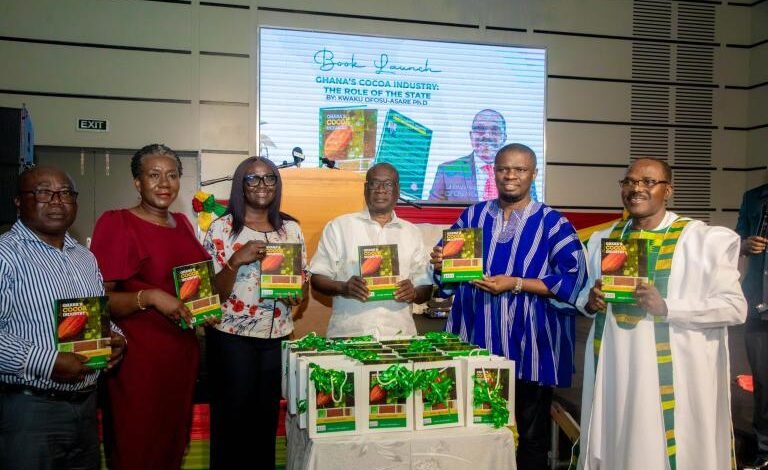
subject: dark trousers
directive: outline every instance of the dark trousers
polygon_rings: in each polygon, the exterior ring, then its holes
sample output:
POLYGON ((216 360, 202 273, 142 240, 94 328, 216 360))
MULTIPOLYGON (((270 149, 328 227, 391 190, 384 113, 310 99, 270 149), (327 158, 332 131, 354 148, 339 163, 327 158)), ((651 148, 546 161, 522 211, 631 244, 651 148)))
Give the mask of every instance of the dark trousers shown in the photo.
POLYGON ((553 392, 553 388, 524 381, 516 380, 515 399, 515 414, 519 436, 519 443, 517 451, 517 470, 548 470, 549 432, 551 421, 550 414, 553 392))
POLYGON ((4 393, 0 394, 0 469, 39 470, 95 470, 99 468, 100 461, 96 411, 96 392, 91 393, 86 399, 75 401, 68 401, 28 395, 21 393, 4 393))
POLYGON ((209 327, 206 331, 206 348, 210 390, 210 470, 256 469, 275 470, 275 448, 281 386, 281 365, 280 344, 282 339, 260 339, 224 333, 209 327))
POLYGON ((747 320, 745 330, 745 341, 749 364, 752 370, 754 387, 754 403, 753 426, 757 442, 757 453, 759 457, 768 457, 768 320, 763 320, 750 315, 747 320))

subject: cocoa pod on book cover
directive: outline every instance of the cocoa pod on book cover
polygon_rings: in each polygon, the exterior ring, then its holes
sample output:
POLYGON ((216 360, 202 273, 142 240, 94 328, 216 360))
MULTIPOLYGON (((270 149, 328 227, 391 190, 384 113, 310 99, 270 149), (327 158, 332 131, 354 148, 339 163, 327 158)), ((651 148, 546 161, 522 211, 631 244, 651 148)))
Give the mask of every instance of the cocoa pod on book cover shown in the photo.
POLYGON ((622 252, 616 252, 614 253, 610 253, 603 258, 601 264, 601 272, 606 273, 614 272, 622 268, 627 258, 627 254, 622 252))
POLYGON ((372 404, 383 403, 386 399, 386 391, 379 384, 375 384, 370 390, 369 397, 369 402, 372 404))
POLYGON ((326 406, 330 404, 332 400, 330 394, 327 394, 323 392, 318 392, 316 396, 316 407, 319 408, 326 406))
POLYGON ((326 136, 323 148, 323 153, 326 158, 337 159, 345 159, 347 155, 347 148, 354 135, 354 131, 350 128, 346 127, 342 127, 332 130, 331 133, 326 136))
POLYGON ((464 239, 455 239, 446 243, 443 248, 443 257, 448 258, 456 256, 460 253, 465 243, 464 239))
POLYGON ((87 322, 87 315, 74 315, 66 318, 59 324, 57 334, 59 341, 65 341, 76 336, 81 333, 87 322))
POLYGON ((382 262, 382 256, 374 256, 369 258, 365 259, 361 266, 361 276, 370 276, 376 274, 379 270, 381 266, 382 262))
POLYGON ((280 253, 275 253, 267 256, 261 261, 261 273, 268 273, 277 272, 279 271, 284 259, 284 254, 280 253))
POLYGON ((183 301, 188 299, 195 295, 198 291, 201 281, 200 277, 195 277, 187 280, 183 282, 179 290, 179 298, 183 301))

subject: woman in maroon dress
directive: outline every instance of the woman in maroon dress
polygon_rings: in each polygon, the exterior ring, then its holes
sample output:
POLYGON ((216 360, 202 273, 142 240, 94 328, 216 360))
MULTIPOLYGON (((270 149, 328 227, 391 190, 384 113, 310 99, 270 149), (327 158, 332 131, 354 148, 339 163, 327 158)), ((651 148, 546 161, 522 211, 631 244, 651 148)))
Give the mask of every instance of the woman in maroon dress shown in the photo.
POLYGON ((94 230, 91 249, 97 258, 109 294, 112 317, 125 333, 129 348, 119 369, 107 381, 112 425, 111 466, 114 470, 179 469, 190 435, 192 403, 200 356, 197 338, 193 329, 182 329, 179 324, 181 317, 190 320, 191 313, 176 296, 171 272, 173 267, 211 259, 196 237, 192 226, 183 214, 169 212, 169 208, 178 195, 182 168, 180 160, 174 151, 164 145, 153 144, 144 147, 133 156, 131 166, 135 186, 140 196, 138 205, 129 209, 107 211, 98 220, 94 230))

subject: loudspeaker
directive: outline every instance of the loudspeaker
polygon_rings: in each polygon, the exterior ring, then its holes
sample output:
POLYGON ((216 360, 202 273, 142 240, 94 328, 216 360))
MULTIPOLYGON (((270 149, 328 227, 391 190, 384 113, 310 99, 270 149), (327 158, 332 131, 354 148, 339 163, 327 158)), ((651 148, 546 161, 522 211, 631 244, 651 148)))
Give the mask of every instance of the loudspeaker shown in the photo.
POLYGON ((0 225, 11 225, 17 220, 17 211, 12 199, 17 192, 19 168, 21 149, 22 127, 22 109, 0 107, 0 225))

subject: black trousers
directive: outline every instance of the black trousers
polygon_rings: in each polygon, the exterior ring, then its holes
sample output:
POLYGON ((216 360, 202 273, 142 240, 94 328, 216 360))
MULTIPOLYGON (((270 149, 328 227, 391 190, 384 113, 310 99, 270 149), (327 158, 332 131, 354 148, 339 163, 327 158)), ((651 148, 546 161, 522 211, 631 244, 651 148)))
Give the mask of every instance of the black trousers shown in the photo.
POLYGON ((262 339, 224 333, 209 327, 206 331, 206 350, 210 389, 210 470, 256 469, 275 470, 275 448, 281 386, 281 367, 280 344, 284 338, 262 339))
POLYGON ((97 470, 100 464, 99 443, 97 429, 96 404, 96 393, 92 392, 86 399, 74 401, 69 401, 28 395, 21 393, 0 393, 0 469, 73 470, 97 470))
POLYGON ((550 411, 554 388, 516 379, 515 400, 515 414, 519 436, 519 443, 517 451, 517 470, 548 470, 549 433, 551 422, 550 411))
POLYGON ((745 328, 745 341, 749 364, 752 370, 754 386, 754 404, 753 427, 757 442, 757 456, 768 458, 768 320, 762 320, 755 316, 750 315, 747 320, 745 328))

